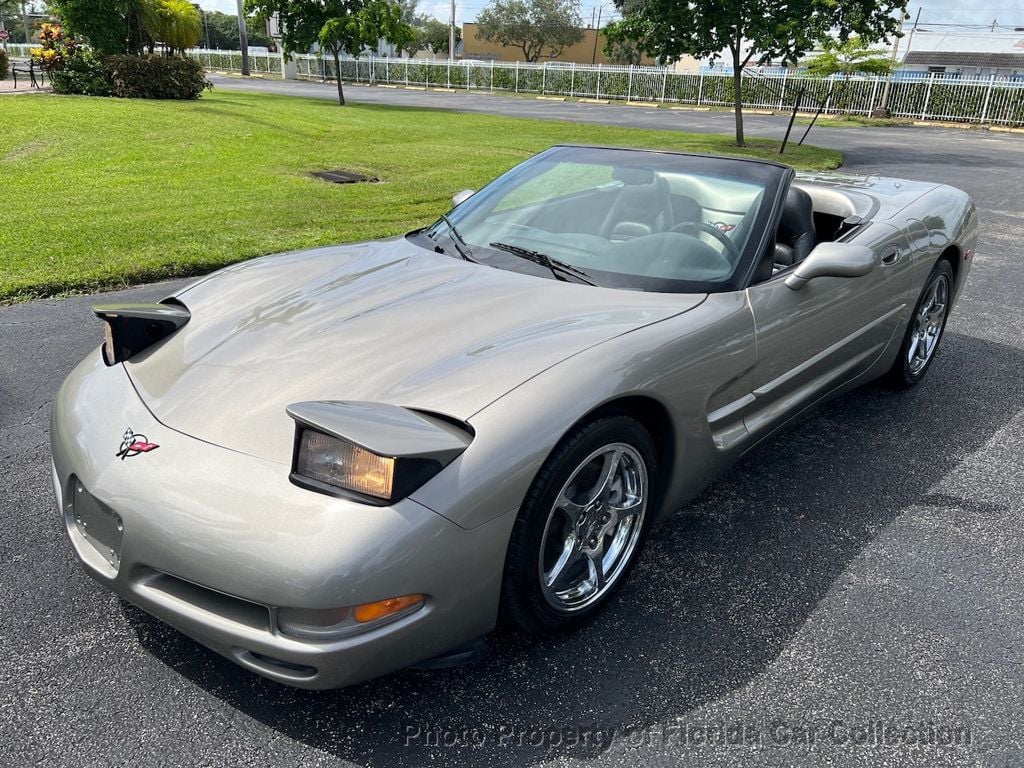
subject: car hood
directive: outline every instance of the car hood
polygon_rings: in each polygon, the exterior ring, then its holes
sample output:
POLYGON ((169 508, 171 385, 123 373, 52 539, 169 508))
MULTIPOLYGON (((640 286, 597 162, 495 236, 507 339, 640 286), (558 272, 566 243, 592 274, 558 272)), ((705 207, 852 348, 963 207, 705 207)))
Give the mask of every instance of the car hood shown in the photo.
POLYGON ((450 415, 463 421, 526 380, 583 349, 698 306, 707 295, 657 294, 591 287, 493 268, 430 252, 406 240, 400 239, 263 257, 222 270, 185 289, 177 298, 191 311, 191 321, 174 335, 124 364, 138 392, 155 417, 169 427, 219 445, 285 464, 291 460, 294 426, 284 409, 292 402, 326 399, 383 402, 450 415))

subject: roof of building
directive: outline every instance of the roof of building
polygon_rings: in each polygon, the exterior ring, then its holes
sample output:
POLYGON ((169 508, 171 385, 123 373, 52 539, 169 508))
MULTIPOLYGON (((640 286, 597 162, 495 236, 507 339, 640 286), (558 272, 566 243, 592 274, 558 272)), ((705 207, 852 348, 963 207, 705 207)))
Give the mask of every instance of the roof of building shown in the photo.
POLYGON ((990 68, 1015 68, 1024 69, 1024 51, 1017 53, 1004 53, 961 51, 914 51, 908 53, 904 59, 904 65, 949 66, 960 66, 990 68))
POLYGON ((911 53, 932 52, 1024 53, 1024 33, 1016 32, 1012 33, 983 31, 965 32, 941 32, 928 30, 927 25, 923 24, 916 29, 911 37, 909 30, 904 31, 904 37, 899 40, 900 53, 906 52, 909 43, 911 53))

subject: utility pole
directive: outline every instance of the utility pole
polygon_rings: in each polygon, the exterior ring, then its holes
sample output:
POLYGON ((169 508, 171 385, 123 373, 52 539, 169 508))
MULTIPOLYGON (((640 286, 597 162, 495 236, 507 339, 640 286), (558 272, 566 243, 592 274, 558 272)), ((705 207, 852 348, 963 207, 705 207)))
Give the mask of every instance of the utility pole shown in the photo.
POLYGON ((997 25, 997 19, 993 19, 993 20, 990 31, 994 33, 997 25))
MULTIPOLYGON (((238 16, 238 22, 241 56, 242 76, 249 76, 250 72, 249 67, 249 60, 247 30, 243 6, 243 0, 236 0, 238 16)), ((340 80, 340 71, 338 75, 340 80)))
POLYGON ((600 34, 601 16, 603 9, 603 5, 598 7, 597 22, 595 29, 595 33, 592 60, 592 65, 596 63, 596 55, 598 42, 600 34))
MULTIPOLYGON (((902 37, 903 30, 906 17, 906 6, 901 10, 900 25, 898 33, 894 40, 890 60, 890 72, 885 84, 879 108, 878 109, 883 117, 887 117, 889 113, 888 108, 888 102, 898 53, 899 41, 902 37)), ((908 47, 913 35, 913 29, 916 29, 921 12, 921 7, 919 6, 910 38, 908 40, 908 47)))
POLYGON ((908 36, 907 42, 906 53, 911 53, 913 37, 918 27, 920 17, 922 8, 923 7, 919 6, 913 25, 908 36))
POLYGON ((455 0, 451 0, 450 13, 449 46, 449 60, 450 62, 454 61, 455 53, 454 54, 455 44, 456 5, 455 0))

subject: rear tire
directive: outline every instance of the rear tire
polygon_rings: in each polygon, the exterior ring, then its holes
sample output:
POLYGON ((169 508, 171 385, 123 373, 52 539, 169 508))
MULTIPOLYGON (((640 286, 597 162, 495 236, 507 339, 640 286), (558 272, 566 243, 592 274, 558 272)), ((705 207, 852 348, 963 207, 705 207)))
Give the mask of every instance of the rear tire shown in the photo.
POLYGON ((549 635, 571 630, 602 609, 625 578, 639 554, 655 510, 658 468, 654 443, 642 425, 630 416, 614 414, 577 427, 561 441, 540 469, 529 490, 515 522, 506 555, 501 596, 501 617, 525 633, 549 635))
POLYGON ((925 283, 907 327, 899 353, 886 377, 889 384, 899 389, 907 389, 919 383, 930 367, 937 352, 948 317, 949 307, 953 294, 953 270, 947 259, 939 259, 925 283))

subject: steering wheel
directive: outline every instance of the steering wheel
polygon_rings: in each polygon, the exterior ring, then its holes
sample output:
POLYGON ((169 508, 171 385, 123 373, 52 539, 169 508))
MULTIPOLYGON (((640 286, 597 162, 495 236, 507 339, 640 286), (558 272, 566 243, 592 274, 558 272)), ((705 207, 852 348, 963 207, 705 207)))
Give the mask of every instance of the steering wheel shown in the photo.
POLYGON ((721 243, 729 253, 733 263, 739 262, 740 254, 736 245, 731 239, 716 226, 702 222, 683 222, 672 227, 669 231, 684 234, 688 234, 693 235, 698 232, 705 232, 711 235, 721 243))

